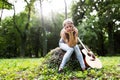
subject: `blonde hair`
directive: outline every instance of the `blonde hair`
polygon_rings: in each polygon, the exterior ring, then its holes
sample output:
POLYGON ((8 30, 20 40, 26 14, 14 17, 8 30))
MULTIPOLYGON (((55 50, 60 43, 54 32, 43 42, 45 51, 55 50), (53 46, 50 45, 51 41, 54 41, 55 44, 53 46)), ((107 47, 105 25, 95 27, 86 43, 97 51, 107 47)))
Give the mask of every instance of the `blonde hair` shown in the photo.
POLYGON ((63 22, 63 28, 67 22, 69 22, 73 23, 72 19, 68 18, 70 19, 65 19, 63 22))

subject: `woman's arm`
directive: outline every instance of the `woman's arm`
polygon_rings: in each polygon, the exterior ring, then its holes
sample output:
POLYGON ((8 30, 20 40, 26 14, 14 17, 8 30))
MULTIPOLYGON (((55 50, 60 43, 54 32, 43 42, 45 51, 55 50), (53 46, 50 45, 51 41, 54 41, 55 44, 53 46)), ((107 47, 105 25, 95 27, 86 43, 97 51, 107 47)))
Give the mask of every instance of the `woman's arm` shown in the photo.
POLYGON ((66 32, 67 31, 63 28, 60 33, 61 38, 66 42, 64 43, 68 43, 68 39, 67 39, 65 34, 66 32))
POLYGON ((73 29, 75 32, 75 36, 78 37, 78 29, 75 27, 73 27, 73 29))

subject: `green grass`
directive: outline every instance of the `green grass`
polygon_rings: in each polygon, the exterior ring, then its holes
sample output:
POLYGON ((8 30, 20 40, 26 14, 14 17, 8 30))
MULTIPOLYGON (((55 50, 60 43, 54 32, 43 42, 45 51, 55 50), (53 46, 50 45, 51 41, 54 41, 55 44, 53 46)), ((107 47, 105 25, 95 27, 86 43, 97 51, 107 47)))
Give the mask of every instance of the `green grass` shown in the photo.
POLYGON ((83 80, 120 80, 120 57, 100 57, 101 62, 102 60, 103 68, 101 69, 89 69, 83 72, 80 70, 71 70, 66 66, 64 70, 65 70, 65 72, 60 74, 57 73, 58 67, 59 66, 53 66, 50 68, 51 67, 47 64, 43 62, 45 62, 47 58, 40 58, 18 59, 0 59, 0 80, 36 80, 34 79, 39 80, 76 80, 74 79, 83 80))

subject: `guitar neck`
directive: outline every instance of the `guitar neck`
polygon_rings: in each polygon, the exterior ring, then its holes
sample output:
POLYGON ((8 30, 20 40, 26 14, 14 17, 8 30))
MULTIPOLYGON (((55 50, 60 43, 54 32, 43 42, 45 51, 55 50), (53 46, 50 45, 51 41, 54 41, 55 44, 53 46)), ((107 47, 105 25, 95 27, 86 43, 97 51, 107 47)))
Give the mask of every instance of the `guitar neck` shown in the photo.
POLYGON ((78 36, 78 40, 87 53, 88 53, 88 51, 84 44, 82 42, 79 38, 78 36))

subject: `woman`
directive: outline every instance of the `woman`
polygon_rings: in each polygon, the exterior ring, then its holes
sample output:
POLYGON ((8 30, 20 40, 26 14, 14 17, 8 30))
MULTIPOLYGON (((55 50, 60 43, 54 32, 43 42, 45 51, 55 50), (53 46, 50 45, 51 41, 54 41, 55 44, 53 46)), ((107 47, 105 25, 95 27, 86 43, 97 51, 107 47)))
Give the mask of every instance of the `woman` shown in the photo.
POLYGON ((65 51, 66 51, 65 56, 64 54, 63 59, 61 63, 59 68, 58 73, 61 73, 63 70, 63 68, 68 60, 69 60, 74 50, 76 55, 76 56, 78 60, 83 71, 84 71, 86 67, 85 66, 85 65, 82 54, 80 50, 78 44, 77 46, 78 38, 78 31, 76 27, 74 25, 72 20, 68 19, 67 19, 65 20, 64 20, 63 24, 63 28, 60 33, 61 38, 59 42, 59 47, 65 51))

